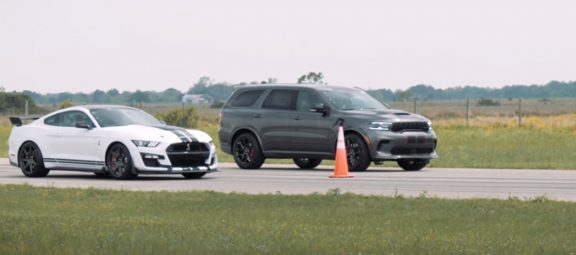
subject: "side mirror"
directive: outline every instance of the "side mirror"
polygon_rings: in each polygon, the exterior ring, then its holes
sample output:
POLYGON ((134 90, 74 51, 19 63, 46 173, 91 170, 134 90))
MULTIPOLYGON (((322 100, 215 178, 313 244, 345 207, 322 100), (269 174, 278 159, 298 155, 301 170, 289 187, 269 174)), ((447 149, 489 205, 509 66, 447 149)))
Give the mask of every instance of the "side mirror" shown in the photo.
POLYGON ((76 128, 80 128, 90 130, 92 129, 92 127, 89 123, 81 122, 77 122, 75 126, 76 128))
POLYGON ((320 113, 322 113, 322 116, 325 116, 329 114, 331 109, 322 103, 319 104, 315 104, 312 106, 310 111, 320 113))

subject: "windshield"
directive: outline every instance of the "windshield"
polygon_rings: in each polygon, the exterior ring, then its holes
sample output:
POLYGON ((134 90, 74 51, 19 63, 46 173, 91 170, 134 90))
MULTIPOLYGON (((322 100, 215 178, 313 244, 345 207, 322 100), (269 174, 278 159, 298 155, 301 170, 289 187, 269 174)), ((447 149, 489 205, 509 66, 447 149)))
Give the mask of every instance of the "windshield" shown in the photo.
POLYGON ((93 116, 101 127, 109 127, 118 126, 135 125, 133 124, 142 125, 161 125, 162 123, 158 120, 149 114, 141 110, 132 108, 99 108, 95 109, 91 109, 90 111, 93 116))
POLYGON ((361 90, 353 89, 327 89, 320 92, 336 109, 341 110, 365 110, 384 109, 388 108, 365 92, 361 90))

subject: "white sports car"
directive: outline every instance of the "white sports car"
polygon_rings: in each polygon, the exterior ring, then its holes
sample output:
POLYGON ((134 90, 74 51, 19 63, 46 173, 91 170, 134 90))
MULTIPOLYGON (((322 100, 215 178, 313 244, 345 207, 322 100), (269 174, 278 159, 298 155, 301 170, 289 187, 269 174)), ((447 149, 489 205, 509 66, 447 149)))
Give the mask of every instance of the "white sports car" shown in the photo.
POLYGON ((71 107, 48 114, 24 126, 19 118, 10 118, 14 126, 9 138, 9 158, 11 165, 21 168, 22 172, 29 177, 45 177, 50 170, 69 170, 90 171, 98 175, 111 175, 118 179, 127 179, 134 178, 139 174, 181 174, 186 178, 200 178, 209 172, 217 171, 216 149, 209 135, 199 130, 192 130, 166 125, 142 110, 124 106, 101 105, 71 107))

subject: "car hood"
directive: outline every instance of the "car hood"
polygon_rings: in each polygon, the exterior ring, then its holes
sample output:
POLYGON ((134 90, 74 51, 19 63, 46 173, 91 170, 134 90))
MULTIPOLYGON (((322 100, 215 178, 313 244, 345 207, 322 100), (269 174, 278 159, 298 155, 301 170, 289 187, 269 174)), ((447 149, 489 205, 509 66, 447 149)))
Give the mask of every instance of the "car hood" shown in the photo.
POLYGON ((393 109, 380 109, 378 110, 355 110, 345 111, 346 115, 358 116, 362 118, 370 119, 375 121, 380 120, 387 120, 391 121, 396 122, 420 121, 429 122, 430 120, 420 115, 411 113, 405 111, 393 109))
POLYGON ((145 125, 130 125, 126 126, 111 127, 108 129, 112 129, 132 139, 161 141, 174 142, 180 141, 185 142, 201 142, 206 143, 212 140, 210 136, 203 131, 192 129, 186 129, 179 127, 164 125, 147 126, 145 125))

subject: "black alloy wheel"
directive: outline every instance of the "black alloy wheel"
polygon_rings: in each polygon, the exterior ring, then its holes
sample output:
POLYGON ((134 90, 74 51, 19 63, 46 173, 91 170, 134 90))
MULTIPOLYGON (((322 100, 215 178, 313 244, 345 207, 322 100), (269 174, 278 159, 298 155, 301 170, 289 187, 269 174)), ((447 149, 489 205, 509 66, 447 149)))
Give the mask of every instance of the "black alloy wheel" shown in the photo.
POLYGON ((321 159, 309 158, 294 158, 293 161, 296 165, 302 169, 313 169, 319 165, 322 161, 321 159))
POLYGON ((134 170, 133 162, 128 149, 122 144, 114 144, 109 150, 106 156, 106 163, 108 172, 116 179, 131 179, 137 177, 137 175, 134 170))
POLYGON ((371 162, 370 156, 365 141, 359 135, 355 134, 346 134, 345 137, 345 144, 347 152, 347 158, 349 171, 356 172, 360 171, 364 171, 367 169, 371 162))
POLYGON ((49 172, 49 170, 45 168, 43 161, 42 153, 36 144, 32 142, 25 142, 20 149, 18 155, 18 160, 21 170, 25 176, 30 177, 45 177, 49 172))
POLYGON ((248 133, 243 133, 234 140, 232 149, 235 161, 238 166, 243 169, 257 169, 261 167, 265 160, 260 148, 259 144, 257 140, 252 134, 248 133))

